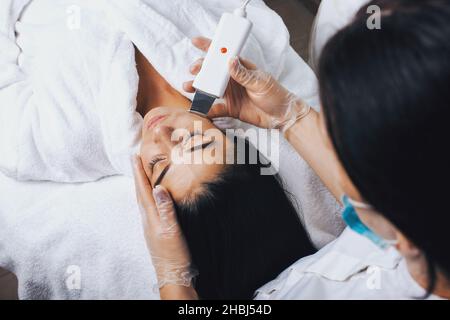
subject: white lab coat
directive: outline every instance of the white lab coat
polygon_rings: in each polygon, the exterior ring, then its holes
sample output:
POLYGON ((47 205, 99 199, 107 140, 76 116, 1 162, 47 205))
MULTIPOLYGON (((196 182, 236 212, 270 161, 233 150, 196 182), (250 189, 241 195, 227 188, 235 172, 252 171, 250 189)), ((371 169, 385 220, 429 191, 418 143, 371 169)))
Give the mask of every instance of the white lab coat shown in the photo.
MULTIPOLYGON (((380 249, 367 239, 347 228, 340 237, 313 255, 301 259, 278 276, 278 278, 267 284, 257 291, 256 300, 289 299, 414 299, 425 297, 426 291, 413 280, 407 269, 406 262, 394 248, 384 251, 380 249)), ((321 52, 325 44, 334 34, 351 21, 356 11, 369 0, 323 0, 314 27, 311 46, 311 65, 316 68, 321 52)), ((428 299, 441 299, 431 295, 428 299)))
MULTIPOLYGON (((284 299, 288 300, 307 299, 346 299, 353 300, 368 299, 372 300, 385 299, 421 299, 427 292, 414 281, 407 269, 406 263, 396 249, 391 248, 386 251, 380 249, 367 239, 347 228, 339 238, 325 247, 315 254, 301 259, 282 273, 278 278, 259 289, 256 296, 256 300, 273 300, 284 299)), ((432 296, 428 299, 441 299, 436 296, 432 296)))
MULTIPOLYGON (((408 272, 405 261, 394 248, 384 251, 379 249, 367 239, 347 228, 339 238, 325 247, 315 254, 300 260, 286 270, 274 280, 258 290, 256 299, 260 300, 279 299, 413 299, 425 296, 425 290, 416 283, 408 272)), ((351 21, 356 12, 367 0, 323 0, 320 7, 314 26, 311 45, 311 66, 316 67, 322 50, 327 41, 338 31, 351 21)), ((430 299, 439 299, 431 295, 430 299)))

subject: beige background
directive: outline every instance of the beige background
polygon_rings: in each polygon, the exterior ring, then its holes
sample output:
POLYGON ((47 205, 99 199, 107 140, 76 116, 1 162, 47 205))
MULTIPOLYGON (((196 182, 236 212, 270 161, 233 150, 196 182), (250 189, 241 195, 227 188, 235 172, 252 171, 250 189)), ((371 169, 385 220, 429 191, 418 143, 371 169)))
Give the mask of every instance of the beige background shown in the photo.
POLYGON ((0 269, 0 300, 10 300, 17 299, 17 280, 14 275, 2 269, 0 269))
POLYGON ((279 13, 282 17, 290 32, 291 36, 291 43, 295 50, 301 55, 304 60, 308 62, 309 58, 309 41, 311 32, 311 28, 321 0, 265 0, 266 4, 279 13))

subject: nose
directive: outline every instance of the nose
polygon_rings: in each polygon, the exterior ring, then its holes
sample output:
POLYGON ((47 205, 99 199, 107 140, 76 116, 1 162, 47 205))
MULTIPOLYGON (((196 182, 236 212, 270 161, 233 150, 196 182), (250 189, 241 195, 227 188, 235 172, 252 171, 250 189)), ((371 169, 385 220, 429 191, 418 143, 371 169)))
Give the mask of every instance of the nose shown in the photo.
POLYGON ((153 139, 154 143, 159 143, 163 142, 167 144, 172 144, 174 143, 171 138, 172 138, 172 133, 174 132, 174 128, 170 126, 165 125, 161 125, 156 127, 153 131, 153 139))

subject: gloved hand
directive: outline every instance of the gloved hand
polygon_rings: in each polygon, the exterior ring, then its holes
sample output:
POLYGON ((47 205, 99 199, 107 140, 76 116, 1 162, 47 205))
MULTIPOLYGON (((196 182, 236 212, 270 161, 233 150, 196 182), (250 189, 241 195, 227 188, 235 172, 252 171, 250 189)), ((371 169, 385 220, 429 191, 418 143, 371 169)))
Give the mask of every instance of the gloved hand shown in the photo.
MULTIPOLYGON (((230 61, 230 69, 231 81, 225 96, 226 104, 218 104, 213 107, 208 115, 210 118, 223 117, 233 117, 262 128, 275 129, 279 129, 284 132, 299 120, 309 114, 311 107, 286 89, 269 74, 257 69, 253 63, 236 57, 230 61)), ((211 40, 206 38, 200 37, 192 40, 193 44, 198 48, 206 52, 210 48, 211 40)), ((191 66, 191 74, 196 75, 200 72, 204 59, 200 59, 191 66)), ((188 92, 195 92, 192 81, 184 83, 184 89, 188 92)))
POLYGON ((136 190, 138 203, 141 210, 145 236, 147 244, 158 279, 158 286, 160 289, 169 284, 174 285, 188 287, 192 286, 192 280, 197 276, 197 272, 191 267, 191 257, 184 237, 177 221, 176 215, 172 199, 167 190, 159 185, 153 189, 145 172, 140 157, 136 156, 134 160, 134 169, 136 190))

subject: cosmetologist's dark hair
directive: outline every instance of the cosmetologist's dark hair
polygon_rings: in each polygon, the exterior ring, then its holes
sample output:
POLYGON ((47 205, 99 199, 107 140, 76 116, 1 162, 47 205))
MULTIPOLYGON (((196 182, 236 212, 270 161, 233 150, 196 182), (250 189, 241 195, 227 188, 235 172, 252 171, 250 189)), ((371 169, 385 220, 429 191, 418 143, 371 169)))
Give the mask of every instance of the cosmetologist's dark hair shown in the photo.
POLYGON ((369 30, 366 23, 368 16, 365 5, 351 24, 334 36, 325 47, 320 60, 319 71, 321 98, 328 131, 340 160, 351 179, 364 198, 389 220, 423 251, 428 261, 430 293, 435 285, 437 269, 450 276, 449 240, 450 214, 448 202, 450 167, 449 147, 450 143, 449 125, 450 117, 450 0, 380 0, 369 3, 381 7, 381 30, 369 30))
MULTIPOLYGON (((201 299, 251 299, 258 288, 277 277, 285 269, 300 258, 311 254, 315 251, 292 203, 283 189, 278 176, 262 175, 261 170, 266 162, 260 158, 256 164, 240 164, 229 165, 217 180, 204 184, 204 191, 192 201, 176 204, 178 220, 186 238, 193 262, 199 273, 194 284, 201 299)), ((246 141, 246 155, 250 154, 251 145, 246 141)))

